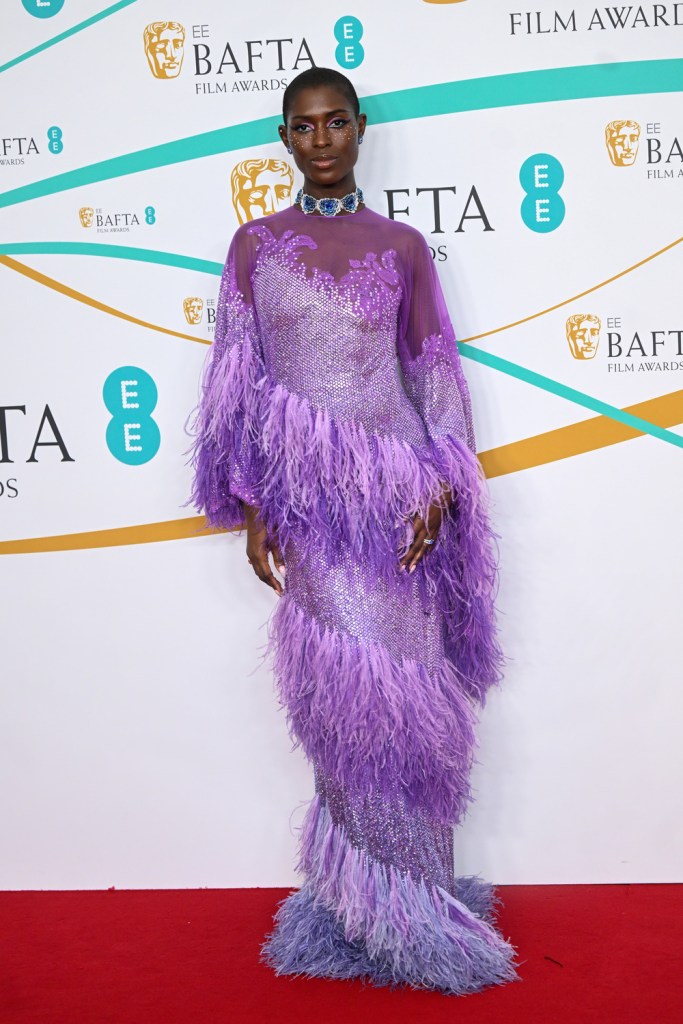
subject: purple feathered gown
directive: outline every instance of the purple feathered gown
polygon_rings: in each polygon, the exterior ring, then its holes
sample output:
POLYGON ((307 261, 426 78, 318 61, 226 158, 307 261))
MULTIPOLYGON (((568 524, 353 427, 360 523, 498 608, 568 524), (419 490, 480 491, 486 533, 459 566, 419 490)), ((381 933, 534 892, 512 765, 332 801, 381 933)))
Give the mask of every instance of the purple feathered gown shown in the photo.
POLYGON ((230 246, 220 288, 215 339, 205 366, 193 428, 194 503, 211 525, 234 529, 244 522, 242 500, 259 508, 267 528, 279 537, 286 563, 285 591, 269 622, 268 644, 279 694, 292 736, 314 766, 315 793, 304 818, 298 867, 304 883, 281 903, 261 955, 278 973, 367 979, 376 984, 406 984, 460 995, 515 979, 514 950, 492 923, 498 899, 492 886, 476 876, 454 877, 453 829, 468 808, 477 711, 491 685, 500 682, 502 660, 494 617, 496 569, 485 479, 476 455, 470 400, 445 302, 429 248, 419 231, 369 210, 328 218, 293 207, 239 227, 230 246), (411 516, 425 514, 446 483, 457 497, 444 516, 438 539, 412 574, 400 571, 399 558, 412 537, 411 516))

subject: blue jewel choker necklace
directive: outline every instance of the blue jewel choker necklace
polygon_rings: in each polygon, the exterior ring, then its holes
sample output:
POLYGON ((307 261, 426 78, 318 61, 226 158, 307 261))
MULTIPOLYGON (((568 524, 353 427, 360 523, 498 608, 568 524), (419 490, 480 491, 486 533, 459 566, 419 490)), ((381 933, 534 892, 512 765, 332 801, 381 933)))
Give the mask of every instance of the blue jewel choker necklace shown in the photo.
POLYGON ((363 191, 358 187, 352 192, 340 199, 327 197, 318 199, 306 193, 300 188, 294 200, 294 205, 299 205, 304 213, 309 214, 317 211, 324 216, 329 217, 337 215, 342 211, 353 213, 357 211, 359 204, 364 202, 363 191))

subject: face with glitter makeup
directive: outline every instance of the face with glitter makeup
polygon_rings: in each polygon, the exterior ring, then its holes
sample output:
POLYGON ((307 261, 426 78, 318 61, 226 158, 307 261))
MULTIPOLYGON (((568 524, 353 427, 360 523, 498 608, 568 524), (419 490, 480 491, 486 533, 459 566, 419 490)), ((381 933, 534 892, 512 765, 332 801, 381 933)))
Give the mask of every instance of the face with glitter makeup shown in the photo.
POLYGON ((295 96, 288 112, 287 125, 280 125, 278 130, 284 145, 291 147, 296 165, 304 176, 304 191, 317 198, 330 197, 340 198, 356 189, 354 167, 358 158, 358 140, 364 133, 367 119, 365 113, 356 117, 344 92, 328 84, 301 89, 295 96))

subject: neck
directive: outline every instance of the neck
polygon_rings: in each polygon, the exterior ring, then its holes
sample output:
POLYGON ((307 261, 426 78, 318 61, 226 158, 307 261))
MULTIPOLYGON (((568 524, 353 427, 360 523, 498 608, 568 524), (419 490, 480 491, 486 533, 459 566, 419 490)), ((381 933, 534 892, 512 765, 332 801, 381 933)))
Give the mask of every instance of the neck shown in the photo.
POLYGON ((354 191, 357 187, 353 171, 350 171, 345 177, 334 183, 329 185, 325 185, 314 182, 306 176, 304 179, 303 188, 304 192, 312 196, 316 199, 329 198, 342 198, 346 195, 354 191))

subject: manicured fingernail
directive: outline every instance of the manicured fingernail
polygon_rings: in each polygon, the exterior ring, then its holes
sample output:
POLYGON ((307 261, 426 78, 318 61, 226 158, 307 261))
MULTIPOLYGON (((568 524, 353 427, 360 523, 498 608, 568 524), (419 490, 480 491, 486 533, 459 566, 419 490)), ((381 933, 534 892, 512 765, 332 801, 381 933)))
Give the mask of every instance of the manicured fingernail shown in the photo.
POLYGON ((413 564, 410 566, 409 573, 411 573, 415 570, 416 566, 416 564, 413 564))
POLYGON ((406 566, 403 564, 401 564, 400 567, 400 571, 403 572, 405 571, 406 566))
POLYGON ((280 574, 284 576, 286 573, 286 568, 284 565, 280 565, 277 567, 280 574))

